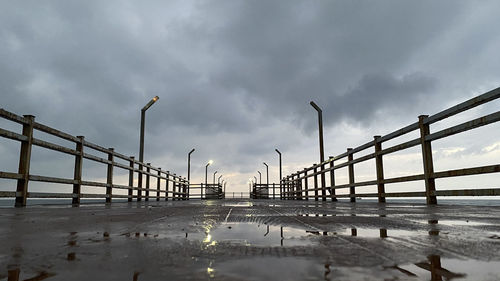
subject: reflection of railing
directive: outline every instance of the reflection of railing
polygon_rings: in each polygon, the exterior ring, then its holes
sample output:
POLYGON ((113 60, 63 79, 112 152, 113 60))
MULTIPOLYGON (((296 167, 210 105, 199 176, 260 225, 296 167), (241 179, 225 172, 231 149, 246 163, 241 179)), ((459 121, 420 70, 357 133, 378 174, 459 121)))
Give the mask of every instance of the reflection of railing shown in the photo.
POLYGON ((189 188, 190 192, 189 197, 191 199, 223 199, 225 198, 225 194, 223 191, 223 185, 219 183, 220 184, 208 184, 206 185, 202 183, 200 184, 190 184, 189 188), (196 191, 199 190, 199 192, 196 191))
POLYGON ((18 173, 0 171, 0 178, 17 180, 17 192, 0 191, 0 197, 15 197, 15 206, 25 206, 28 198, 72 198, 72 204, 79 204, 81 198, 104 198, 109 204, 113 198, 127 198, 129 202, 135 197, 139 202, 143 197, 145 200, 154 199, 158 200, 163 199, 182 200, 189 199, 188 183, 186 179, 171 173, 152 166, 148 163, 143 163, 114 151, 114 148, 105 148, 87 141, 81 136, 76 137, 41 124, 36 122, 34 116, 28 115, 22 117, 0 108, 0 117, 22 125, 22 134, 17 133, 0 128, 1 137, 21 142, 18 173), (30 174, 31 149, 33 145, 70 155, 75 156, 74 174, 73 179, 61 178, 30 174), (107 165, 107 182, 82 181, 82 169, 84 159, 107 165), (73 193, 45 193, 28 191, 28 183, 33 181, 73 185, 73 193), (59 139, 68 141, 76 145, 76 148, 69 148, 33 137, 35 130, 54 136, 59 139), (128 185, 121 185, 113 183, 113 173, 115 167, 129 171, 129 180, 128 185), (84 194, 80 191, 82 186, 99 187, 105 188, 105 194, 84 194), (145 187, 142 186, 142 178, 140 179, 137 187, 134 186, 134 176, 135 172, 140 177, 145 177, 145 187), (113 194, 114 189, 128 190, 128 195, 113 194), (90 151, 107 154, 107 159, 90 154, 90 151), (156 185, 153 189, 150 184, 151 178, 156 179, 156 185), (149 194, 156 193, 155 197, 149 194), (123 161, 128 164, 116 162, 123 161))
POLYGON ((435 179, 483 174, 500 172, 500 165, 493 165, 435 172, 433 165, 431 142, 476 128, 500 121, 500 111, 432 133, 430 131, 430 125, 442 120, 480 105, 487 103, 500 97, 500 87, 431 116, 424 115, 420 116, 418 121, 384 136, 375 136, 374 140, 355 148, 348 148, 347 151, 322 163, 315 165, 282 178, 284 189, 281 193, 281 199, 306 199, 313 198, 318 201, 320 197, 324 201, 329 197, 334 201, 342 197, 350 198, 350 202, 355 202, 357 197, 377 197, 379 202, 385 202, 386 197, 426 197, 428 204, 437 204, 436 196, 485 196, 500 195, 500 188, 452 190, 435 190, 435 179), (384 178, 383 159, 384 155, 411 148, 417 146, 421 146, 424 171, 420 174, 391 178, 384 178), (356 182, 354 174, 354 165, 375 158, 376 170, 376 180, 356 182), (425 192, 400 192, 388 193, 384 191, 386 184, 407 182, 412 181, 424 181, 425 187, 425 192), (415 131, 421 133, 418 138, 383 149, 382 144, 388 141, 415 131), (335 185, 334 170, 348 167, 349 184, 335 185), (356 187, 363 186, 377 186, 377 193, 370 193, 360 194, 356 193, 356 187), (318 182, 318 175, 329 175, 331 185, 320 186, 318 182), (372 147, 375 151, 354 159, 354 154, 367 150, 372 147), (335 190, 349 188, 349 194, 341 195, 336 195, 335 190), (309 178, 313 178, 313 187, 309 187, 309 178), (347 160, 337 165, 339 160, 347 160))

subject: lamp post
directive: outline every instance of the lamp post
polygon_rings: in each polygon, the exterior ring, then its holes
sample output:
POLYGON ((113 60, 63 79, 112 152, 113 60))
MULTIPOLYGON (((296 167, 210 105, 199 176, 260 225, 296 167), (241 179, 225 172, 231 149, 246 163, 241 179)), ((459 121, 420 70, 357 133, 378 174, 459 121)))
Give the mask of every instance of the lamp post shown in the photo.
POLYGON ((144 154, 144 140, 145 120, 145 114, 146 110, 150 108, 159 98, 160 97, 156 96, 148 102, 141 110, 141 123, 140 140, 140 144, 139 161, 142 162, 143 162, 144 154))
MULTIPOLYGON (((145 116, 146 110, 150 108, 159 98, 160 97, 156 96, 148 102, 141 110, 141 116, 140 137, 140 141, 139 162, 140 160, 139 166, 139 170, 142 171, 143 166, 142 164, 144 160, 144 146, 145 116)), ((139 187, 137 200, 140 201, 141 199, 142 177, 142 173, 140 173, 138 180, 138 187, 139 187)))
POLYGON ((187 179, 189 183, 190 181, 190 164, 191 154, 195 151, 194 147, 188 154, 188 164, 187 179))
POLYGON ((215 186, 215 177, 218 172, 219 171, 215 171, 213 175, 213 183, 215 186))
MULTIPOLYGON (((321 170, 323 170, 324 166, 323 161, 324 163, 324 155, 323 134, 323 127, 322 116, 322 112, 321 108, 312 101, 311 100, 310 104, 318 113, 319 138, 320 159, 321 170)), ((324 173, 321 173, 322 196, 322 201, 326 201, 326 187, 325 189, 326 182, 324 173)))
POLYGON ((262 175, 260 171, 256 171, 259 173, 259 180, 260 178, 259 184, 262 184, 262 175))
POLYGON ((223 175, 221 174, 218 178, 218 182, 217 180, 218 184, 220 184, 220 180, 223 175))
MULTIPOLYGON (((277 149, 274 150, 279 154, 279 181, 280 187, 279 185, 280 191, 280 196, 282 193, 282 181, 281 183, 282 179, 282 157, 281 152, 277 149)), ((274 192, 274 188, 273 190, 273 199, 275 195, 274 192)))
POLYGON ((205 185, 206 187, 208 183, 207 180, 208 170, 208 166, 212 164, 213 162, 213 160, 209 160, 209 161, 206 166, 205 177, 205 185))
POLYGON ((269 185, 269 178, 268 163, 267 165, 264 161, 263 163, 266 167, 266 174, 267 180, 266 184, 269 185))

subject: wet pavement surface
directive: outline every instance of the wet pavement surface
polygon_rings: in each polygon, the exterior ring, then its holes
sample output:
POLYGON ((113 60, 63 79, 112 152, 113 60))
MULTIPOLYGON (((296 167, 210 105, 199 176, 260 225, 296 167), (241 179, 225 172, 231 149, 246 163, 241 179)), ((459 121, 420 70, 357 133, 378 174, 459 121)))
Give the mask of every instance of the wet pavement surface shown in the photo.
POLYGON ((227 200, 116 203, 111 205, 57 206, 40 206, 21 209, 9 208, 0 209, 0 280, 252 280, 500 280, 500 207, 460 206, 430 206, 415 204, 397 204, 297 201, 231 199, 227 200))

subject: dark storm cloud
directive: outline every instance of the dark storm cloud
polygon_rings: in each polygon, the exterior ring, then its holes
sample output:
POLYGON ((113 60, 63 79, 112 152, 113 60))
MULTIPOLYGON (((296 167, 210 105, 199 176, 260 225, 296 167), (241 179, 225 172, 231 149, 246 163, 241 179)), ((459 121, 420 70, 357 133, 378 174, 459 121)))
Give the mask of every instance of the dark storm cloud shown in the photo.
POLYGON ((261 163, 263 158, 272 157, 276 146, 301 154, 301 146, 308 144, 317 119, 308 101, 314 100, 323 108, 326 126, 331 127, 348 122, 364 128, 388 117, 403 124, 413 122, 418 114, 434 112, 449 100, 464 99, 472 93, 499 86, 500 64, 497 54, 500 38, 495 26, 499 4, 494 1, 484 1, 478 4, 462 1, 230 1, 129 2, 125 1, 54 1, 42 4, 37 1, 1 2, 0 10, 0 106, 19 114, 35 114, 39 121, 75 135, 82 134, 92 141, 130 155, 137 154, 139 109, 156 94, 161 98, 147 113, 147 141, 146 158, 164 162, 173 170, 185 171, 185 154, 193 147, 197 148, 195 160, 201 168, 208 158, 220 157, 217 163, 238 172, 255 170, 248 163, 261 163))

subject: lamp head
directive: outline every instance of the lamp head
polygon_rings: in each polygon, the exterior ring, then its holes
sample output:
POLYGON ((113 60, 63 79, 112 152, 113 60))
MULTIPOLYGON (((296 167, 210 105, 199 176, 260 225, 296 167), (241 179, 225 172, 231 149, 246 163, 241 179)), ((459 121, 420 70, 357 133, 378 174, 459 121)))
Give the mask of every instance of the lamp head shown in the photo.
POLYGON ((318 112, 322 112, 321 108, 315 103, 313 102, 315 101, 311 101, 310 104, 313 108, 315 108, 318 112))

